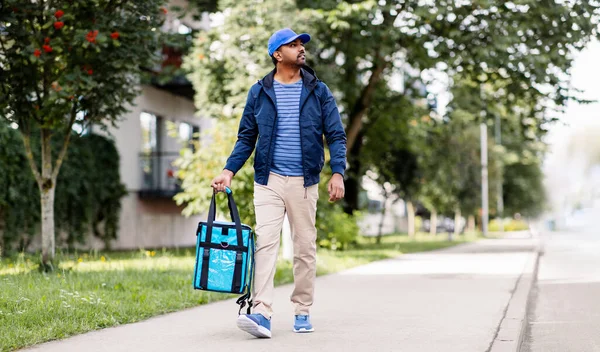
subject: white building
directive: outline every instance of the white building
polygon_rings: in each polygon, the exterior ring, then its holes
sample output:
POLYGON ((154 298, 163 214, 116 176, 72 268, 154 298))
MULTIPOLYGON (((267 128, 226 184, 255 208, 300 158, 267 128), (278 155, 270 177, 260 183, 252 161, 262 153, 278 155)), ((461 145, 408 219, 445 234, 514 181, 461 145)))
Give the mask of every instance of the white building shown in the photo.
MULTIPOLYGON (((179 80, 166 85, 143 85, 142 91, 116 128, 108 130, 113 137, 120 156, 120 175, 128 193, 123 199, 117 240, 113 241, 112 247, 116 249, 125 249, 193 246, 196 240, 195 231, 199 221, 205 220, 205 216, 184 217, 181 213, 183 207, 177 206, 173 198, 179 188, 172 163, 178 156, 182 145, 179 140, 191 140, 193 135, 209 127, 209 120, 197 117, 193 99, 194 92, 189 82, 179 80), (175 132, 177 136, 169 135, 169 131, 175 132)), ((185 35, 192 29, 207 29, 209 24, 207 16, 200 22, 195 21, 189 16, 178 20, 175 13, 169 12, 163 30, 176 31, 185 35)), ((173 0, 170 5, 186 7, 186 2, 181 0, 173 0)), ((165 58, 177 61, 180 57, 165 51, 165 58)), ((94 246, 101 245, 97 240, 94 246)))

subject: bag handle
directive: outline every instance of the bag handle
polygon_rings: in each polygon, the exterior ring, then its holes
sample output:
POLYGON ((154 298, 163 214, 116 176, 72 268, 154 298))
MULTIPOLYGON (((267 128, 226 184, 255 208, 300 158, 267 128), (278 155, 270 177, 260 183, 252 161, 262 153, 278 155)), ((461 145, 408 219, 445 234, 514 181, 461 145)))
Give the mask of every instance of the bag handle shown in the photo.
MULTIPOLYGON (((238 245, 242 245, 243 241, 242 232, 241 222, 238 211, 231 189, 228 187, 226 187, 226 192, 228 199, 228 206, 230 211, 230 215, 232 220, 235 224, 238 245)), ((210 243, 212 238, 212 232, 213 224, 215 220, 216 216, 216 195, 217 191, 214 191, 212 197, 208 215, 207 223, 207 227, 206 242, 210 243)))

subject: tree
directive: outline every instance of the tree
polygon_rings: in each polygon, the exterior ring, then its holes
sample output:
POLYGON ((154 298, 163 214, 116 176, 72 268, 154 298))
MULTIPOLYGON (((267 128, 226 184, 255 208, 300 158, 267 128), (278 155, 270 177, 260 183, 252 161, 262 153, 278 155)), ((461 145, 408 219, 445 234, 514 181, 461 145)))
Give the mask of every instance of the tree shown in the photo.
MULTIPOLYGON (((404 199, 407 205, 409 236, 414 234, 415 214, 414 203, 417 199, 421 185, 422 170, 419 161, 419 154, 426 145, 423 141, 423 131, 415 128, 417 121, 423 116, 427 116, 428 109, 416 106, 414 100, 421 97, 390 91, 385 94, 377 94, 375 103, 362 132, 364 142, 363 157, 360 163, 361 171, 372 170, 377 176, 375 180, 383 187, 388 183, 391 187, 391 193, 398 198, 404 199)), ((377 89, 387 90, 384 83, 381 83, 377 89)), ((351 213, 351 207, 347 207, 347 212, 351 213)))
POLYGON ((2 4, 0 26, 0 118, 15 123, 21 133, 26 154, 40 193, 42 225, 42 266, 51 271, 55 248, 55 225, 54 202, 57 179, 68 149, 72 128, 75 123, 84 127, 92 124, 102 126, 114 124, 137 95, 141 74, 154 66, 160 46, 160 26, 168 9, 162 7, 164 0, 137 0, 118 2, 110 0, 70 1, 65 0, 26 2, 15 0, 3 0, 2 4), (39 131, 41 154, 41 164, 36 164, 31 138, 35 131, 39 131), (60 132, 62 137, 57 150, 53 149, 52 139, 60 132))
POLYGON ((570 95, 566 81, 572 62, 570 52, 582 49, 591 37, 596 37, 600 2, 596 1, 543 2, 535 1, 498 3, 491 1, 449 1, 445 0, 425 2, 413 0, 380 2, 372 1, 327 1, 301 0, 298 5, 310 13, 311 28, 316 43, 312 50, 318 67, 325 67, 323 78, 339 95, 339 100, 347 125, 349 166, 348 175, 350 179, 345 196, 350 210, 358 207, 358 186, 361 175, 363 129, 370 116, 376 97, 382 91, 376 89, 379 83, 402 75, 409 68, 420 71, 434 68, 446 72, 451 76, 459 73, 481 84, 503 79, 510 83, 508 90, 516 97, 531 93, 544 96, 560 107, 570 95))
POLYGON ((543 183, 544 176, 539 162, 528 163, 520 162, 506 166, 505 173, 505 179, 503 188, 505 201, 505 209, 508 214, 519 214, 529 217, 534 217, 540 215, 544 210, 546 196, 543 183))
MULTIPOLYGON (((535 124, 542 127, 548 116, 540 112, 559 106, 570 96, 565 81, 572 62, 569 52, 580 49, 597 33, 596 25, 599 12, 597 1, 573 1, 548 4, 530 1, 525 4, 506 3, 498 4, 488 1, 442 1, 428 2, 412 0, 399 2, 308 0, 276 2, 272 0, 257 2, 249 0, 237 1, 225 0, 220 5, 223 23, 206 33, 199 34, 193 51, 188 57, 190 76, 197 89, 196 104, 205 116, 235 118, 239 115, 246 99, 248 87, 267 72, 272 66, 266 54, 266 43, 271 33, 282 27, 291 27, 298 32, 308 31, 314 38, 308 46, 308 64, 316 68, 318 76, 328 84, 334 94, 346 125, 349 167, 346 178, 346 212, 352 213, 359 208, 360 179, 371 166, 368 148, 369 128, 377 123, 377 108, 391 96, 405 96, 410 101, 419 95, 408 91, 424 90, 411 84, 427 70, 444 71, 451 77, 458 74, 474 83, 478 95, 481 86, 501 80, 505 83, 505 104, 512 105, 522 98, 536 103, 536 113, 529 116, 540 119, 535 124)), ((474 122, 478 122, 485 104, 477 104, 474 122)), ((410 125, 402 133, 419 135, 419 128, 410 125)), ((398 120, 392 120, 389 126, 408 118, 402 112, 393 114, 398 120)), ((415 151, 396 147, 413 156, 415 151)), ((383 129, 382 140, 392 129, 383 129)), ((393 171, 409 174, 419 170, 393 171)), ((462 192, 463 197, 469 197, 470 192, 462 192)))
MULTIPOLYGON (((500 183, 503 188, 503 198, 506 210, 510 213, 519 213, 536 214, 543 208, 544 196, 541 184, 541 165, 546 147, 543 138, 547 132, 548 124, 552 119, 548 117, 548 110, 545 106, 546 99, 543 95, 531 91, 517 96, 509 88, 512 82, 502 79, 482 85, 473 80, 457 75, 452 90, 453 98, 449 106, 448 120, 453 135, 462 136, 462 141, 451 150, 460 154, 467 172, 459 177, 464 186, 459 188, 458 193, 461 209, 468 215, 474 214, 479 206, 480 198, 478 189, 481 179, 478 150, 479 137, 478 122, 485 121, 491 127, 500 121, 501 125, 501 144, 496 144, 493 137, 489 139, 489 174, 491 199, 495 199, 500 183), (480 119, 481 111, 485 112, 485 119, 480 119)), ((490 202, 490 214, 502 215, 496 207, 496 202, 490 202)))

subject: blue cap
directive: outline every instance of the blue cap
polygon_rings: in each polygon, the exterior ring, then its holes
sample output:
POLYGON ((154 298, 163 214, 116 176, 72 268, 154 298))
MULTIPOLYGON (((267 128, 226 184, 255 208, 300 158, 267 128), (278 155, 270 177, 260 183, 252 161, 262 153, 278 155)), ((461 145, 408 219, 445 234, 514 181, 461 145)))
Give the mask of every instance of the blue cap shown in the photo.
POLYGON ((272 56, 275 51, 281 46, 292 42, 297 39, 301 39, 302 43, 304 44, 310 41, 311 39, 310 35, 306 33, 303 33, 299 35, 292 30, 288 28, 284 28, 274 33, 270 38, 268 42, 268 50, 269 56, 272 56))

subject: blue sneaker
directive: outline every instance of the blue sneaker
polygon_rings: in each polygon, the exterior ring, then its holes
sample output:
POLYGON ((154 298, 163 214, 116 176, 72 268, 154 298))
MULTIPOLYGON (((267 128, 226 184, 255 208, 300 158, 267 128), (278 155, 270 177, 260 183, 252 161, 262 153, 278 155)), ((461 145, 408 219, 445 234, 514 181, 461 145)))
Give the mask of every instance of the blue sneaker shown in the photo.
POLYGON ((271 324, 270 320, 266 318, 261 314, 249 314, 245 315, 239 315, 237 321, 237 326, 242 330, 256 337, 261 338, 271 338, 271 324))
POLYGON ((309 315, 296 315, 295 317, 295 321, 293 329, 294 332, 299 333, 305 333, 311 332, 315 331, 310 321, 310 319, 309 315))

